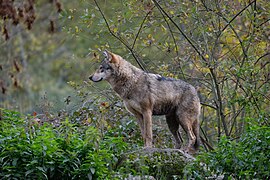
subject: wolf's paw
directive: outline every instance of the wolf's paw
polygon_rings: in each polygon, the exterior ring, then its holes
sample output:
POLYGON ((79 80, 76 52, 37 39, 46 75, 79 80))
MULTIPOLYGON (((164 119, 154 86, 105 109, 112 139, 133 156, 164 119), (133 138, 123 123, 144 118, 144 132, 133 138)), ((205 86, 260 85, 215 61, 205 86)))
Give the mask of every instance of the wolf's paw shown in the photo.
POLYGON ((183 150, 181 148, 181 145, 179 144, 175 144, 174 148, 177 149, 183 150))
POLYGON ((184 148, 183 151, 188 154, 192 155, 196 154, 197 151, 194 147, 188 146, 184 148))
POLYGON ((143 150, 149 150, 154 148, 153 145, 145 145, 143 148, 143 150))

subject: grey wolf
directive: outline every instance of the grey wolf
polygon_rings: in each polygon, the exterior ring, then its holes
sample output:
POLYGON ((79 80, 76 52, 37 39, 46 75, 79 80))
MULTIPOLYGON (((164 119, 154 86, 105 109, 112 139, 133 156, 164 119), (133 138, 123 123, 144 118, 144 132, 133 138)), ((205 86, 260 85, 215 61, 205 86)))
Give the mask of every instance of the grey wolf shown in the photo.
POLYGON ((104 58, 96 72, 89 77, 90 80, 97 82, 104 80, 108 82, 112 88, 121 98, 124 102, 126 109, 132 113, 137 118, 138 122, 144 142, 144 146, 148 148, 152 148, 152 115, 165 115, 168 126, 175 140, 176 146, 175 144, 176 149, 181 147, 181 142, 179 128, 181 126, 187 134, 188 140, 187 146, 183 150, 194 153, 199 147, 200 142, 199 127, 200 102, 195 88, 187 82, 171 78, 167 78, 157 74, 147 73, 128 62, 118 55, 104 50, 104 58))

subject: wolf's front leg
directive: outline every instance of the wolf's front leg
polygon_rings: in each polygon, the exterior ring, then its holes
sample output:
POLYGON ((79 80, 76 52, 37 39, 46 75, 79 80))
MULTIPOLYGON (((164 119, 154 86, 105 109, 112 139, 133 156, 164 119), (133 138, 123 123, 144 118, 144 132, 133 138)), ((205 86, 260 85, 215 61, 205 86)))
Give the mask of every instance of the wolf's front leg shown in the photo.
POLYGON ((141 131, 141 135, 145 143, 145 133, 144 122, 142 113, 139 112, 134 109, 128 102, 129 101, 124 101, 126 107, 129 112, 130 112, 136 117, 138 125, 139 125, 141 131))
POLYGON ((141 135, 144 141, 145 141, 145 134, 144 123, 143 116, 139 113, 135 112, 133 113, 137 119, 137 122, 139 126, 141 131, 141 135))
POLYGON ((148 148, 151 148, 152 146, 152 141, 153 137, 152 132, 152 112, 150 110, 146 110, 148 111, 143 112, 143 116, 144 128, 144 146, 148 148))

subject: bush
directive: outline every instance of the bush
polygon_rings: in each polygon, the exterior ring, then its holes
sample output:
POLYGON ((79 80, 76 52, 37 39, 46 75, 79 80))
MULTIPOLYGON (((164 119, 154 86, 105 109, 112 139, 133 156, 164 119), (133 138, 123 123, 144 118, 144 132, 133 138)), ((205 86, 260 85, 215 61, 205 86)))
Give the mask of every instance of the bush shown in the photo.
POLYGON ((34 119, 30 117, 26 118, 16 112, 5 110, 1 110, 0 133, 0 179, 20 179, 22 178, 31 179, 103 179, 113 177, 115 164, 118 162, 118 157, 123 151, 127 149, 127 144, 119 137, 102 137, 100 133, 96 128, 91 126, 87 127, 82 127, 70 122, 67 117, 57 128, 47 123, 41 125, 34 119))
POLYGON ((263 126, 263 127, 254 126, 249 128, 245 134, 240 138, 238 142, 230 140, 223 136, 220 141, 216 150, 211 152, 201 154, 195 161, 186 167, 186 179, 190 179, 192 178, 199 179, 203 179, 211 177, 216 178, 221 175, 226 179, 232 179, 230 178, 241 179, 269 179, 270 175, 269 168, 270 170, 270 151, 269 147, 270 143, 270 127, 263 126))
MULTIPOLYGON (((112 179, 120 177, 128 177, 129 175, 142 176, 152 175, 160 179, 169 177, 182 178, 182 169, 185 163, 181 163, 181 155, 174 156, 165 154, 158 151, 152 154, 146 151, 136 150, 141 143, 138 139, 140 133, 134 133, 136 126, 133 121, 120 121, 116 124, 108 125, 105 130, 85 123, 84 121, 76 122, 78 118, 82 118, 88 114, 90 118, 92 111, 81 110, 70 116, 66 115, 60 118, 60 124, 49 124, 48 122, 41 125, 37 119, 32 117, 25 117, 16 112, 0 109, 0 179, 112 179)), ((270 128, 265 126, 254 126, 249 128, 243 136, 237 141, 230 140, 225 137, 222 137, 215 151, 200 154, 195 160, 185 167, 184 175, 186 179, 197 179, 216 178, 221 175, 224 179, 269 179, 270 175, 270 165, 269 161, 270 157, 270 128)))

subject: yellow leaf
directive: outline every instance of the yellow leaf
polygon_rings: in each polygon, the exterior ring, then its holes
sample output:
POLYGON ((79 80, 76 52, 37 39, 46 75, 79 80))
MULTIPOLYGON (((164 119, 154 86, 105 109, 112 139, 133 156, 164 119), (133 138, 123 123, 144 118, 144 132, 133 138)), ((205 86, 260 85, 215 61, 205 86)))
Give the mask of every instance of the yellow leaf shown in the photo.
POLYGON ((75 26, 75 32, 78 33, 79 31, 79 30, 78 26, 75 26))

